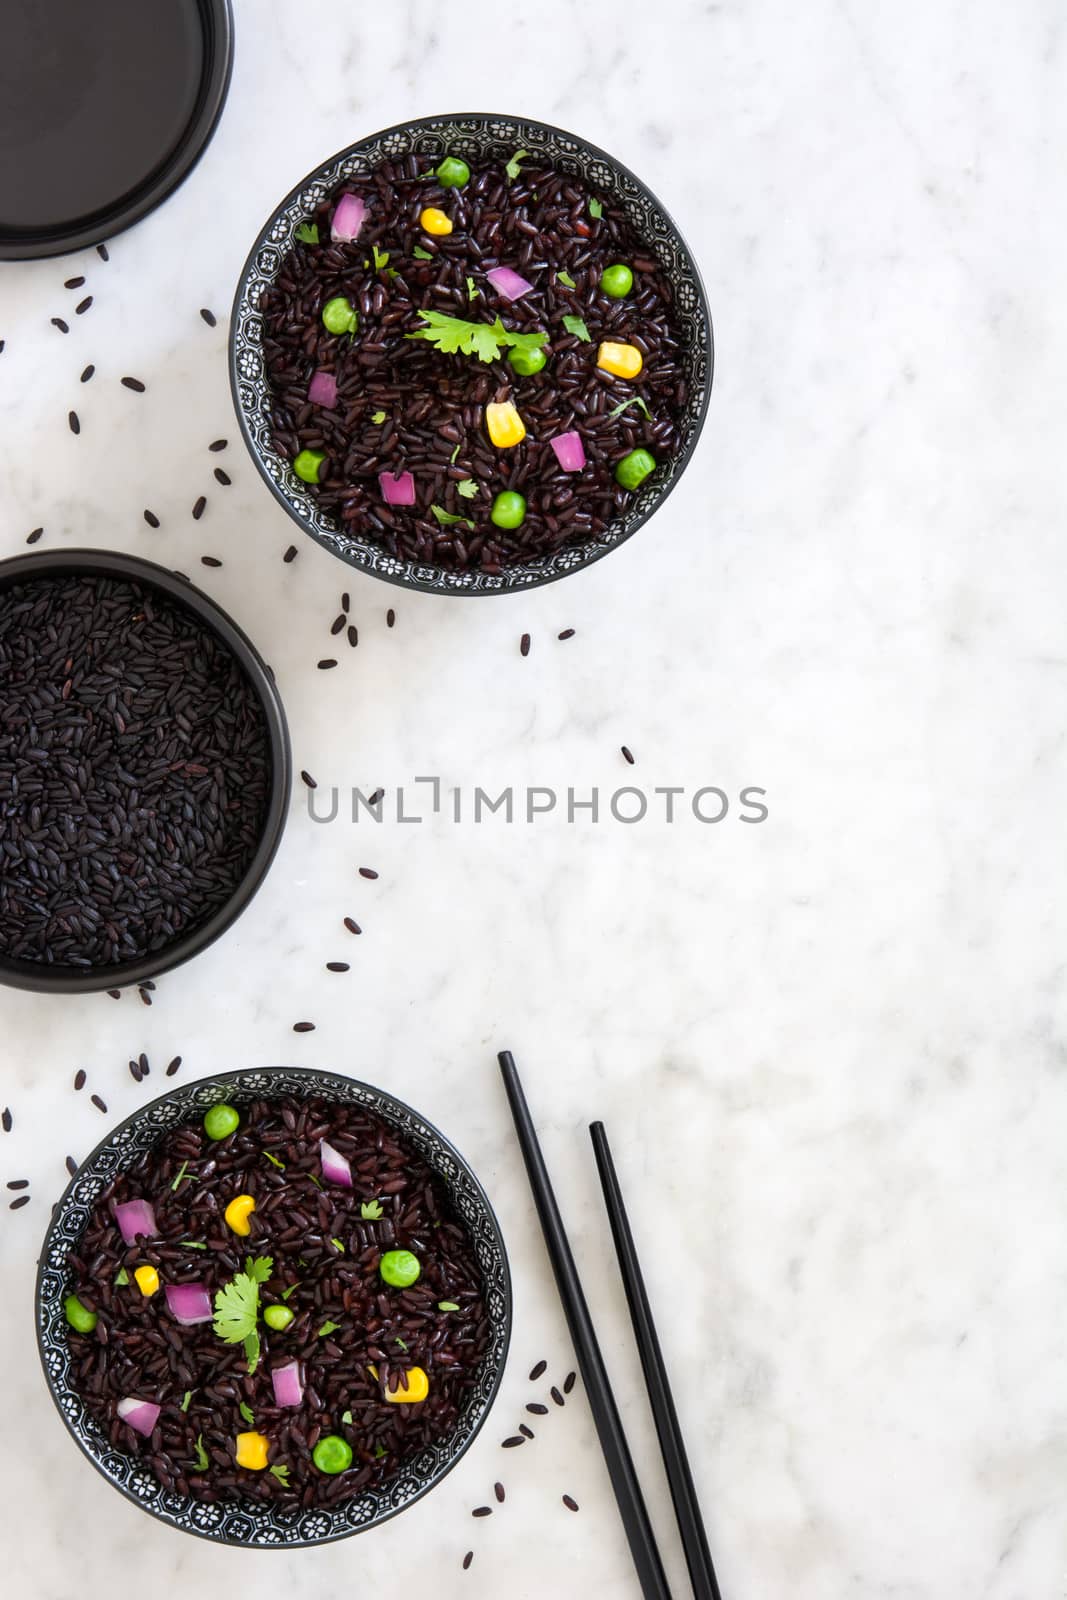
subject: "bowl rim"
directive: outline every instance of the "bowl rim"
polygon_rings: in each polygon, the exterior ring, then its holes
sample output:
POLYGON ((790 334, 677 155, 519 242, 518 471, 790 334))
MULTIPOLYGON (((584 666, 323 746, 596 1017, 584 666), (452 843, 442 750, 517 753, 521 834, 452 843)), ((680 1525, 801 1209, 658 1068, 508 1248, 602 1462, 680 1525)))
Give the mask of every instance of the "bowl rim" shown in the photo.
MULTIPOLYGON (((715 350, 713 321, 705 285, 693 250, 673 217, 654 192, 624 162, 582 136, 536 118, 485 111, 465 111, 417 117, 368 134, 331 155, 310 171, 276 204, 260 230, 241 268, 231 308, 228 335, 228 364, 231 398, 243 442, 258 472, 277 501, 306 536, 357 571, 412 592, 471 598, 493 595, 516 595, 584 571, 629 541, 664 504, 684 474, 696 450, 704 428, 714 382, 715 350), (583 552, 583 560, 564 570, 530 574, 519 583, 470 587, 455 581, 444 588, 416 576, 420 564, 407 560, 401 573, 369 567, 339 552, 298 516, 267 469, 249 428, 240 397, 240 374, 238 370, 238 313, 250 273, 280 214, 326 171, 370 142, 424 128, 437 128, 473 119, 509 124, 575 142, 590 159, 600 159, 633 184, 638 192, 657 209, 687 255, 700 315, 707 329, 707 371, 698 411, 688 439, 675 460, 675 470, 652 503, 636 517, 626 532, 608 543, 573 547, 583 552)), ((462 576, 440 567, 435 570, 446 579, 462 576)), ((517 563, 506 571, 523 571, 523 563, 517 563)))
POLYGON ((464 1457, 485 1424, 497 1400, 508 1359, 514 1319, 514 1299, 509 1257, 499 1218, 476 1172, 452 1141, 428 1118, 399 1097, 365 1080, 324 1068, 277 1066, 237 1068, 186 1081, 140 1106, 109 1130, 82 1161, 52 1209, 40 1249, 34 1282, 33 1303, 36 1347, 49 1396, 63 1424, 81 1452, 113 1490, 155 1520, 182 1533, 189 1533, 213 1544, 239 1548, 295 1550, 329 1544, 374 1528, 401 1514, 444 1480, 464 1457), (364 1089, 373 1099, 375 1112, 384 1107, 384 1118, 410 1116, 425 1128, 458 1163, 474 1190, 492 1227, 494 1248, 500 1259, 503 1298, 502 1345, 485 1404, 456 1454, 439 1473, 426 1479, 411 1497, 363 1526, 346 1527, 320 1537, 261 1543, 228 1539, 208 1528, 177 1526, 156 1508, 143 1502, 126 1485, 115 1482, 80 1436, 59 1403, 59 1394, 74 1391, 57 1383, 47 1365, 42 1310, 44 1274, 50 1269, 49 1248, 69 1197, 83 1170, 156 1107, 207 1086, 240 1090, 248 1078, 278 1072, 308 1073, 312 1093, 328 1093, 334 1083, 364 1089))
POLYGON ((141 557, 107 549, 78 547, 40 552, 35 551, 0 560, 0 590, 20 582, 68 572, 118 577, 150 584, 184 606, 229 649, 247 675, 261 704, 267 728, 271 769, 271 792, 258 846, 234 893, 205 921, 158 952, 111 966, 79 969, 0 957, 0 984, 49 994, 85 994, 135 985, 181 965, 219 939, 242 914, 261 887, 280 844, 287 818, 292 785, 292 754, 286 714, 273 675, 255 645, 221 605, 182 574, 141 557))

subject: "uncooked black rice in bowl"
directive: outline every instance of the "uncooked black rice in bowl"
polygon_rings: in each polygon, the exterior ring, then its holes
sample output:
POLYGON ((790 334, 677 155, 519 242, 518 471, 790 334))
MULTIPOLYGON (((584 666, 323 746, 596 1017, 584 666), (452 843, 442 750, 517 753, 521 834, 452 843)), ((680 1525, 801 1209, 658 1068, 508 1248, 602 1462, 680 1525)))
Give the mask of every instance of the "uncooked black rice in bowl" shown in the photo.
POLYGON ((206 943, 253 893, 278 842, 288 788, 288 746, 281 706, 265 669, 247 641, 218 608, 174 575, 131 558, 90 551, 22 557, 0 570, 0 977, 34 987, 89 988, 143 980, 206 943))
POLYGON ((547 580, 602 554, 642 523, 679 475, 700 431, 710 380, 710 321, 693 261, 651 195, 600 151, 575 159, 580 144, 538 124, 515 124, 511 143, 505 118, 437 118, 378 136, 332 162, 289 199, 267 237, 280 242, 253 254, 238 294, 234 340, 237 407, 257 460, 285 504, 337 553, 400 583, 477 592, 547 580))
POLYGON ((398 1511, 446 1472, 480 1426, 500 1376, 510 1317, 507 1269, 494 1219, 472 1175, 438 1133, 381 1091, 327 1074, 271 1069, 211 1080, 176 1091, 136 1118, 131 1150, 121 1128, 81 1169, 46 1239, 39 1289, 42 1352, 53 1393, 82 1445, 113 1480, 149 1508, 210 1537, 293 1543, 338 1536, 398 1511))

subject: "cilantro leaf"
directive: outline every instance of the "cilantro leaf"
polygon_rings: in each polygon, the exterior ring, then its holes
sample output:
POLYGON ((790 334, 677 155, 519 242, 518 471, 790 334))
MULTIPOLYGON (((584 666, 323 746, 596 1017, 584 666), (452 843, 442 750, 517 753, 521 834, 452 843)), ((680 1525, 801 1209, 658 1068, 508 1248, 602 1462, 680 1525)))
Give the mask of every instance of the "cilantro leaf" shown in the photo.
POLYGON ((347 1410, 342 1413, 341 1420, 343 1424, 352 1425, 353 1421, 352 1412, 347 1410))
POLYGON ((289 1486, 289 1467, 285 1464, 274 1464, 269 1469, 270 1473, 280 1482, 287 1487, 289 1486))
POLYGON ((458 1311, 460 1306, 456 1303, 451 1301, 438 1301, 438 1309, 441 1311, 458 1311))
POLYGON ((376 1459, 384 1458, 387 1453, 384 1447, 379 1444, 375 1449, 374 1454, 376 1459))
POLYGON ((190 1248, 200 1250, 206 1250, 207 1246, 204 1242, 189 1240, 180 1240, 179 1245, 184 1248, 190 1248))
POLYGON ((580 317, 566 313, 562 319, 564 326, 568 332, 584 342, 591 342, 590 336, 584 320, 580 317))
POLYGON ((262 1153, 268 1161, 277 1168, 281 1170, 285 1170, 285 1163, 268 1151, 264 1150, 262 1153))
POLYGON ((241 1416, 250 1426, 254 1426, 255 1420, 253 1412, 246 1402, 241 1402, 238 1409, 241 1416))
POLYGON ((406 1343, 401 1337, 396 1337, 393 1342, 405 1352, 409 1349, 406 1343))
POLYGON ((269 1278, 273 1265, 272 1257, 247 1257, 245 1264, 246 1271, 238 1274, 215 1294, 213 1328, 217 1336, 232 1344, 243 1343, 250 1375, 255 1372, 260 1356, 260 1342, 256 1324, 259 1312, 259 1285, 269 1278))
POLYGON ((130 1281, 130 1276, 126 1267, 121 1267, 117 1273, 114 1280, 115 1285, 120 1286, 128 1285, 130 1281))
POLYGON ((380 270, 388 265, 389 259, 389 252, 382 252, 375 243, 372 248, 375 270, 380 270))
POLYGON ((633 405, 638 406, 648 420, 652 420, 652 415, 646 402, 641 396, 634 396, 614 407, 608 415, 613 418, 619 416, 629 407, 633 405))
POLYGON ((299 1283, 294 1283, 287 1288, 281 1291, 280 1299, 287 1301, 299 1286, 299 1283))
POLYGON ((426 326, 406 335, 410 339, 424 339, 432 343, 444 354, 462 354, 476 357, 488 364, 498 357, 505 347, 524 349, 538 348, 547 342, 548 336, 544 331, 522 334, 504 328, 499 316, 491 323, 466 321, 440 312, 420 310, 418 314, 426 326))
POLYGON ((557 281, 561 283, 572 290, 576 288, 576 283, 572 276, 563 269, 556 274, 557 281))
POLYGON ((467 276, 466 281, 467 296, 469 301, 472 301, 480 295, 480 291, 475 284, 473 277, 467 276))
POLYGON ((461 446, 458 442, 455 446, 453 451, 450 456, 450 464, 455 464, 461 449, 461 446))
POLYGON ((317 1337, 322 1338, 339 1329, 341 1325, 327 1318, 317 1331, 317 1337))
POLYGON ((198 1435, 195 1447, 196 1453, 196 1457, 195 1464, 198 1471, 203 1472, 209 1470, 210 1464, 209 1458, 203 1443, 203 1438, 202 1433, 198 1435))
POLYGON ((273 1257, 258 1257, 253 1260, 251 1257, 246 1257, 245 1266, 245 1273, 257 1283, 264 1283, 268 1281, 273 1267, 273 1257))
POLYGON ((463 524, 472 529, 476 526, 472 520, 449 512, 444 508, 434 503, 430 508, 431 512, 440 526, 448 526, 458 524, 463 524))
POLYGON ((465 499, 473 499, 480 493, 480 487, 473 479, 467 478, 457 482, 456 486, 458 494, 465 499))
POLYGON ((300 223, 295 232, 296 239, 307 244, 319 244, 319 233, 317 223, 300 223))
POLYGON ((379 1220, 383 1214, 383 1209, 379 1200, 376 1198, 361 1204, 361 1218, 364 1220, 379 1220))
POLYGON ((420 246, 414 246, 412 253, 415 258, 425 261, 431 261, 434 259, 433 254, 427 251, 420 246))
POLYGON ((177 1191, 183 1179, 188 1175, 191 1181, 196 1181, 194 1175, 187 1173, 188 1161, 186 1158, 183 1162, 175 1178, 170 1185, 172 1191, 177 1191))
POLYGON ((188 1411, 188 1409, 192 1395, 191 1389, 184 1392, 182 1401, 180 1405, 180 1409, 183 1413, 188 1411))
POLYGON ((259 1335, 257 1330, 253 1329, 245 1338, 243 1342, 247 1363, 247 1370, 250 1377, 256 1371, 260 1358, 261 1348, 259 1335))
POLYGON ((375 425, 379 425, 385 421, 387 417, 387 413, 383 410, 377 410, 372 417, 372 421, 375 425))
POLYGON ((339 1237, 332 1237, 330 1242, 334 1245, 335 1249, 340 1253, 345 1253, 345 1248, 343 1243, 339 1237))
POLYGON ((588 204, 588 210, 591 217, 599 221, 603 214, 603 206, 601 201, 595 197, 590 197, 588 204))
POLYGON ((510 182, 520 177, 520 163, 529 156, 529 152, 523 149, 515 152, 505 166, 505 171, 510 182))

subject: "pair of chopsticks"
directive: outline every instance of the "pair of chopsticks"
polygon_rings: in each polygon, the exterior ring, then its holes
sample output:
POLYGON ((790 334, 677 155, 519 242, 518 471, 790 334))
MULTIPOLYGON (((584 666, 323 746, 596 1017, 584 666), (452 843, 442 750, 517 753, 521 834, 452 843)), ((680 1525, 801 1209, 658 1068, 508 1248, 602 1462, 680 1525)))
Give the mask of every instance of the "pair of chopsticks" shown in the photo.
MULTIPOLYGON (((524 1092, 510 1051, 501 1051, 498 1060, 548 1252, 637 1574, 646 1600, 671 1600, 668 1584, 601 1352, 524 1092)), ((722 1600, 720 1594, 673 1399, 635 1247, 604 1126, 598 1120, 589 1128, 634 1330, 694 1595, 700 1600, 722 1600)))

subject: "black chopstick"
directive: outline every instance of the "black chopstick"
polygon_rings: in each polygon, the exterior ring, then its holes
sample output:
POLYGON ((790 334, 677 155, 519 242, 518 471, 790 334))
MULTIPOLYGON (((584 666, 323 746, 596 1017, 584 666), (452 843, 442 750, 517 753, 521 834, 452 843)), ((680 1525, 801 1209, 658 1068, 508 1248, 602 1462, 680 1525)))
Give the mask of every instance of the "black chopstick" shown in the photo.
POLYGON ((603 1123, 597 1120, 590 1125, 590 1133, 647 1388, 692 1585, 697 1600, 722 1600, 663 1358, 620 1187, 603 1123))
POLYGON ((539 1219, 594 1420, 641 1587, 646 1600, 670 1600, 670 1593, 650 1522, 578 1274, 517 1070, 510 1051, 501 1051, 498 1059, 539 1219))

